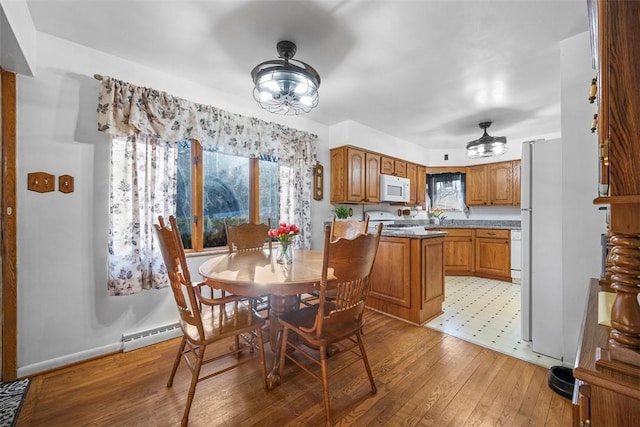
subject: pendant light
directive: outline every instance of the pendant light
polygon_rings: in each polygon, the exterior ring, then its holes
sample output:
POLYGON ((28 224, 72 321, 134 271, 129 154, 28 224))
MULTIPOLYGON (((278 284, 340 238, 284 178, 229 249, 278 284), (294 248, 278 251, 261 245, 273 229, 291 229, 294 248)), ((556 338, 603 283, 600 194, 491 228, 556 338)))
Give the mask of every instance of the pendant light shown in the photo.
POLYGON ((484 130, 483 135, 478 139, 467 143, 466 150, 467 157, 472 158, 478 158, 503 155, 507 150, 507 141, 505 136, 495 137, 488 135, 487 130, 493 122, 488 121, 479 123, 479 127, 484 130))
POLYGON ((320 76, 314 68, 304 62, 292 59, 297 49, 295 43, 288 41, 279 41, 276 46, 280 59, 262 62, 255 67, 251 72, 254 85, 253 96, 259 106, 273 113, 288 115, 295 115, 310 112, 318 103, 318 88, 320 84, 320 76))

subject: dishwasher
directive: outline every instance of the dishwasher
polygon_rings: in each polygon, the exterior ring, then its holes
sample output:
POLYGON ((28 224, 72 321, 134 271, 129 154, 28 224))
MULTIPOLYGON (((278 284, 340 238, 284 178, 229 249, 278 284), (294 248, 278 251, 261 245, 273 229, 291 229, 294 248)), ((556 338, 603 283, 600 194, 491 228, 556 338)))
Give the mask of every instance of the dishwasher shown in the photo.
POLYGON ((522 260, 521 255, 522 247, 521 230, 511 230, 510 246, 511 248, 511 271, 512 283, 520 284, 521 278, 521 264, 522 260))

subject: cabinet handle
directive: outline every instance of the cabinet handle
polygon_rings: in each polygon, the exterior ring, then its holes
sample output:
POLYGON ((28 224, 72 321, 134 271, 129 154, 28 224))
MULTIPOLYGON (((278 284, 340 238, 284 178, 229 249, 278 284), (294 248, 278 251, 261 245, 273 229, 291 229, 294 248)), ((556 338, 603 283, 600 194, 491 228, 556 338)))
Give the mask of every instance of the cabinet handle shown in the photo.
POLYGON ((493 236, 497 234, 493 232, 492 232, 488 232, 487 234, 491 236, 493 236))
POLYGON ((591 133, 595 133, 595 132, 597 128, 598 120, 597 121, 598 113, 594 114, 591 129, 591 133))
POLYGON ((588 99, 590 103, 594 103, 595 99, 596 99, 597 89, 597 77, 595 78, 593 78, 590 86, 590 90, 589 95, 590 95, 588 99))

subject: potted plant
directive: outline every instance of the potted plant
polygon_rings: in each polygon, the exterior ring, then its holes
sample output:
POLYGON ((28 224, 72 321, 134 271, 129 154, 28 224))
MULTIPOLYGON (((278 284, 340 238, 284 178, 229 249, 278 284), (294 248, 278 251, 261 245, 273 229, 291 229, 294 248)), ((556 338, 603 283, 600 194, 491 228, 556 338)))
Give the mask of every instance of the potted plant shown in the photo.
POLYGON ((344 206, 339 206, 335 207, 334 212, 337 218, 340 219, 346 219, 348 218, 350 213, 350 209, 348 207, 344 206))

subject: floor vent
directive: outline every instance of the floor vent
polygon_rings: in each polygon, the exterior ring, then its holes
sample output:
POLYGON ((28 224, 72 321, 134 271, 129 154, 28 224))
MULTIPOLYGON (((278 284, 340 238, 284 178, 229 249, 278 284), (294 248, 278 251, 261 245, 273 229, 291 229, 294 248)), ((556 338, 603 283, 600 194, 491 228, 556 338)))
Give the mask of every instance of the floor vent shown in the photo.
POLYGON ((122 346, 123 352, 126 352, 157 343, 170 339, 181 336, 182 332, 178 323, 167 325, 136 333, 122 336, 122 346))

